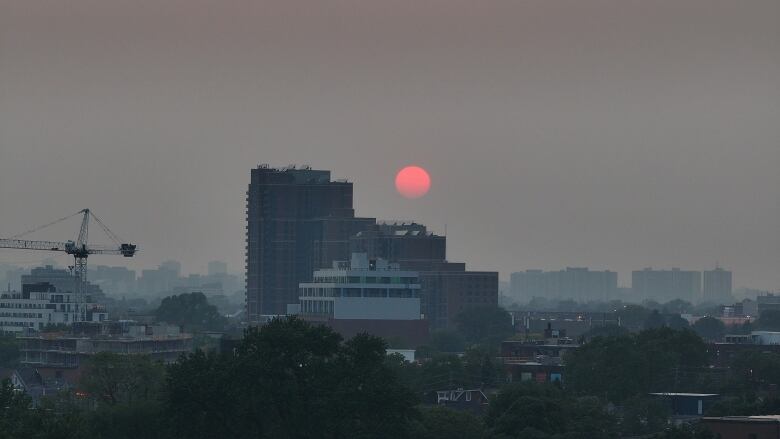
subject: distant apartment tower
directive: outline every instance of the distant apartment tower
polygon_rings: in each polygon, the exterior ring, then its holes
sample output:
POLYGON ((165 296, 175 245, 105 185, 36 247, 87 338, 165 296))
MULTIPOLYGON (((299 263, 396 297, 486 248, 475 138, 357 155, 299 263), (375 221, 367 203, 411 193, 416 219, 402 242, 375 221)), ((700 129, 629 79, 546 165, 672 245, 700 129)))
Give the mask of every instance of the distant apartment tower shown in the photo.
POLYGON ((349 237, 371 225, 376 221, 370 218, 355 218, 353 206, 353 184, 346 181, 331 181, 330 171, 290 167, 279 170, 263 165, 251 170, 251 180, 247 192, 246 261, 246 307, 249 320, 256 321, 263 315, 286 314, 288 305, 298 303, 298 284, 310 280, 315 270, 329 267, 334 260, 349 260, 349 237))
POLYGON ((651 268, 645 268, 645 269, 632 272, 632 289, 637 299, 654 300, 660 302, 664 302, 676 299, 680 299, 693 302, 698 302, 701 295, 701 272, 697 271, 687 271, 676 268, 669 270, 655 270, 651 268))
POLYGON ((592 271, 587 268, 575 267, 568 267, 564 270, 553 271, 529 270, 512 273, 510 277, 510 289, 513 299, 521 301, 529 301, 535 297, 551 299, 565 299, 581 301, 612 300, 617 296, 618 289, 617 282, 617 273, 610 271, 592 271))
POLYGON ((440 329, 450 327, 459 313, 470 308, 486 306, 497 306, 498 290, 498 272, 467 271, 464 263, 454 263, 446 260, 446 237, 429 232, 425 226, 417 223, 378 223, 350 238, 350 247, 352 252, 366 253, 369 258, 383 258, 398 264, 402 270, 412 270, 419 273, 421 288, 421 310, 433 329, 440 329))
POLYGON ((729 303, 733 301, 732 290, 733 286, 732 281, 732 272, 716 266, 715 270, 703 271, 703 295, 702 300, 705 301, 720 303, 729 303))

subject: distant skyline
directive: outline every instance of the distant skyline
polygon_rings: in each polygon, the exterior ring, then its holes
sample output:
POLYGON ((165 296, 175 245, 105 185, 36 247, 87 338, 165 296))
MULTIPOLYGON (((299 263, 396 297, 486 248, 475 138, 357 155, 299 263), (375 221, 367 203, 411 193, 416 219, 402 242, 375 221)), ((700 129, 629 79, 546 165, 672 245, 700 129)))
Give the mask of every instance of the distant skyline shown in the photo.
MULTIPOLYGON (((209 260, 224 259, 235 272, 244 266, 245 195, 252 166, 308 164, 354 182, 356 215, 415 220, 448 237, 448 256, 476 270, 497 270, 505 280, 512 271, 580 266, 618 271, 620 285, 630 284, 630 271, 648 267, 705 270, 719 265, 734 271, 734 287, 780 289, 780 28, 780 1, 689 0, 646 2, 611 0, 534 2, 445 0, 208 2, 202 0, 68 1, 0 1, 0 237, 10 236, 86 207, 93 209, 119 236, 141 246, 136 259, 94 256, 89 265, 124 265, 137 269, 153 267, 167 259, 181 260, 184 272, 206 272, 209 260), (395 172, 411 162, 428 169, 433 183, 426 197, 410 201, 394 190, 395 172)), ((0 249, 0 263, 36 262, 50 255, 0 249)), ((70 224, 37 238, 72 239, 78 223, 70 224)), ((57 256, 60 265, 72 263, 67 256, 57 256)))

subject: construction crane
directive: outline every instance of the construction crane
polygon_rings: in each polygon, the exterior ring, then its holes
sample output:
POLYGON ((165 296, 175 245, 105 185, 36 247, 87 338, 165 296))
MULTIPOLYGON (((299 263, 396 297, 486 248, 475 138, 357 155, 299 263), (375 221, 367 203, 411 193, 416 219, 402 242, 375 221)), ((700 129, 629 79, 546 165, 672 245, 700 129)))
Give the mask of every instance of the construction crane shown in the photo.
POLYGON ((74 256, 74 263, 73 267, 76 301, 79 316, 82 322, 86 319, 86 311, 85 307, 87 288, 87 259, 90 255, 105 254, 129 257, 134 256, 137 250, 137 246, 129 243, 124 243, 95 215, 88 209, 84 209, 76 213, 35 228, 14 236, 8 239, 0 239, 0 248, 62 252, 74 256), (20 239, 24 236, 63 221, 78 215, 83 215, 80 230, 76 241, 69 240, 64 242, 50 241, 39 241, 20 239), (98 246, 88 244, 88 238, 90 218, 94 219, 108 236, 116 244, 111 246, 98 246))

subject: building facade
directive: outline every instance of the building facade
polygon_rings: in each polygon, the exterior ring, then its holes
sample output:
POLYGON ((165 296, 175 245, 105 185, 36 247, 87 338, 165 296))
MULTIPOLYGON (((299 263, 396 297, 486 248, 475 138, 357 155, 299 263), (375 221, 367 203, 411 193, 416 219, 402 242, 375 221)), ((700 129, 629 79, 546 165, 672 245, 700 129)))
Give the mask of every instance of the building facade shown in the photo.
POLYGON ((100 352, 109 352, 121 355, 148 355, 153 360, 168 363, 176 361, 179 356, 192 350, 192 335, 181 332, 178 326, 161 324, 157 325, 145 325, 130 321, 123 322, 77 323, 69 333, 40 334, 20 337, 20 363, 24 366, 43 368, 78 368, 83 364, 84 360, 100 352))
MULTIPOLYGON (((76 300, 76 296, 72 291, 62 292, 49 283, 44 282, 32 284, 24 284, 22 293, 10 292, 0 294, 0 333, 22 333, 32 331, 41 331, 49 325, 70 325, 80 320, 80 315, 76 300)), ((92 303, 88 295, 85 305, 87 322, 100 322, 106 320, 108 315, 104 306, 96 303, 92 303)))
POLYGON ((326 324, 347 338, 363 332, 386 338, 393 345, 400 344, 408 347, 418 346, 428 339, 428 322, 421 317, 420 286, 418 273, 400 269, 398 264, 392 264, 383 259, 369 259, 365 253, 352 253, 350 261, 334 261, 332 268, 314 271, 312 282, 304 282, 299 285, 300 297, 297 313, 305 319, 326 324))
POLYGON ((655 270, 650 267, 645 269, 632 272, 632 286, 633 292, 637 299, 646 300, 653 300, 659 302, 667 302, 676 299, 680 299, 692 302, 699 302, 701 295, 701 272, 681 270, 675 267, 670 270, 655 270))
POLYGON ((702 300, 705 301, 719 303, 729 303, 734 300, 732 293, 733 288, 732 277, 732 272, 716 266, 715 270, 703 271, 703 293, 702 300))
POLYGON ((335 261, 331 269, 316 270, 312 282, 300 283, 300 314, 307 317, 322 319, 420 320, 421 316, 420 309, 420 287, 418 273, 410 271, 400 271, 398 264, 391 264, 383 259, 369 260, 365 253, 353 253, 350 262, 335 261))
POLYGON ((592 271, 587 268, 575 267, 568 267, 563 270, 554 271, 530 270, 512 273, 510 277, 510 290, 513 299, 523 302, 527 302, 536 297, 552 299, 576 300, 581 302, 592 301, 607 301, 617 298, 618 292, 617 272, 607 271, 592 271))
POLYGON ((247 191, 246 262, 246 304, 249 321, 256 321, 263 315, 275 315, 286 314, 288 304, 298 304, 298 284, 311 280, 314 270, 331 266, 332 261, 349 259, 349 237, 375 223, 373 218, 355 218, 353 206, 353 184, 346 181, 331 181, 330 171, 291 167, 284 169, 274 169, 263 165, 251 171, 251 180, 247 191))
POLYGON ((357 234, 350 239, 350 251, 366 253, 369 258, 382 258, 398 263, 401 269, 419 272, 421 288, 421 303, 423 316, 429 321, 432 328, 442 329, 453 325, 455 317, 461 312, 470 308, 485 306, 498 306, 498 272, 467 271, 464 263, 449 262, 446 258, 446 237, 437 235, 431 232, 423 225, 415 223, 380 223, 357 234))

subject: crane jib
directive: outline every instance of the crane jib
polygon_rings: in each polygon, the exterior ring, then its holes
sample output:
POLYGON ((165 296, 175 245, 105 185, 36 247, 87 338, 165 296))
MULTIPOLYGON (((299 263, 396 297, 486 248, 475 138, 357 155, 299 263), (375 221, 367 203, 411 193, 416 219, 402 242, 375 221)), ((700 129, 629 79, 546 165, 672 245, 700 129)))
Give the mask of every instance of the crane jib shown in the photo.
POLYGON ((137 251, 137 245, 126 243, 120 243, 119 238, 97 217, 87 208, 78 213, 83 213, 83 217, 77 241, 58 242, 54 241, 39 241, 18 239, 18 237, 37 231, 76 215, 69 216, 37 228, 28 231, 9 239, 0 239, 0 248, 62 252, 72 255, 74 259, 73 273, 76 283, 76 300, 79 311, 79 320, 86 321, 88 314, 86 309, 87 277, 87 257, 92 254, 106 254, 121 255, 125 257, 133 257, 137 251), (107 247, 87 245, 89 222, 90 217, 94 218, 109 237, 114 241, 115 245, 107 247))

